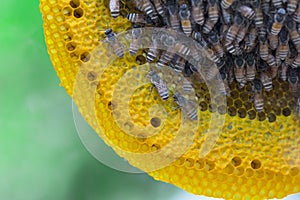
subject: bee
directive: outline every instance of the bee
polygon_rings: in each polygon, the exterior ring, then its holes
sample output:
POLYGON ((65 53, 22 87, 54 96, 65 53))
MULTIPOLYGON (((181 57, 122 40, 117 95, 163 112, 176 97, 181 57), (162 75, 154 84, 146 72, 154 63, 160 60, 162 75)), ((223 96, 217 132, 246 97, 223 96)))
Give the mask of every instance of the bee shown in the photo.
POLYGON ((155 22, 158 20, 158 14, 157 14, 155 9, 153 5, 150 1, 151 0, 143 0, 142 12, 143 11, 145 12, 147 16, 150 16, 151 20, 155 22))
POLYGON ((284 81, 288 80, 287 79, 287 75, 288 65, 287 66, 286 62, 282 62, 281 64, 280 75, 280 79, 284 81))
POLYGON ((175 53, 168 51, 163 51, 163 52, 160 57, 158 61, 157 62, 157 66, 160 68, 167 66, 170 61, 171 61, 175 54, 175 53))
POLYGON ((185 56, 189 56, 190 52, 191 52, 189 47, 188 47, 182 43, 181 42, 177 42, 177 44, 176 42, 174 48, 175 52, 176 52, 181 55, 185 56))
POLYGON ((207 19, 203 27, 203 33, 207 34, 212 30, 216 23, 211 21, 212 20, 207 19))
POLYGON ((188 100, 183 96, 179 93, 177 91, 174 95, 174 99, 175 101, 182 110, 182 112, 188 116, 190 120, 197 120, 198 118, 197 107, 196 103, 191 102, 193 101, 188 100))
POLYGON ((216 63, 220 61, 220 57, 216 54, 214 50, 208 47, 208 43, 202 36, 200 32, 194 31, 193 32, 191 37, 199 43, 201 47, 205 50, 204 52, 207 58, 208 58, 212 61, 216 63))
POLYGON ((234 62, 232 57, 230 55, 228 58, 227 56, 226 62, 226 66, 225 64, 227 75, 227 79, 230 84, 234 81, 235 78, 234 73, 234 62))
POLYGON ((260 79, 266 91, 271 91, 273 87, 272 84, 272 80, 271 76, 268 71, 264 70, 263 69, 260 73, 260 79))
POLYGON ((204 9, 203 0, 191 0, 192 7, 191 8, 192 12, 192 16, 195 22, 200 25, 202 26, 203 25, 205 20, 204 15, 204 9))
POLYGON ((239 83, 240 88, 243 88, 246 83, 245 68, 245 59, 241 56, 237 56, 234 60, 235 67, 234 68, 234 73, 236 81, 239 83))
POLYGON ((175 1, 176 0, 171 0, 173 1, 168 1, 167 9, 169 14, 169 22, 172 29, 178 31, 180 30, 180 25, 178 13, 177 5, 175 1))
POLYGON ((118 40, 115 33, 111 30, 113 29, 107 29, 105 32, 106 37, 106 41, 103 42, 108 42, 111 47, 116 55, 121 58, 125 57, 124 56, 124 49, 122 44, 118 40))
POLYGON ((225 61, 222 59, 219 60, 219 61, 215 63, 215 65, 209 67, 208 71, 206 73, 206 79, 209 80, 213 80, 219 72, 219 69, 225 65, 225 61))
POLYGON ((268 36, 269 44, 269 48, 272 50, 276 50, 278 45, 278 35, 269 34, 268 36))
POLYGON ((188 63, 187 61, 186 64, 184 68, 184 72, 183 70, 185 76, 187 77, 191 77, 192 76, 194 72, 199 72, 200 70, 198 71, 195 61, 192 59, 190 59, 188 63))
POLYGON ((250 24, 249 25, 249 21, 245 20, 242 24, 240 29, 239 30, 237 35, 236 38, 235 42, 238 43, 240 43, 244 38, 248 31, 248 28, 250 24))
POLYGON ((261 4, 260 0, 257 0, 257 4, 255 6, 255 17, 254 21, 257 28, 261 28, 263 25, 263 14, 261 8, 260 9, 261 5, 259 4, 261 4))
POLYGON ((130 44, 129 51, 131 56, 135 55, 139 49, 139 41, 140 43, 139 39, 141 36, 141 28, 140 30, 141 26, 139 25, 135 24, 133 25, 132 34, 132 42, 130 44))
POLYGON ((179 13, 179 14, 181 25, 182 28, 184 33, 188 36, 190 36, 190 35, 192 31, 191 23, 190 19, 190 15, 191 15, 189 10, 187 4, 183 4, 180 6, 179 13))
POLYGON ((203 30, 204 33, 207 34, 211 31, 217 22, 218 20, 219 15, 218 14, 218 6, 216 2, 216 0, 208 0, 208 17, 204 25, 203 30))
POLYGON ((223 9, 227 9, 232 5, 235 0, 222 0, 221 3, 221 5, 223 9))
POLYGON ((244 5, 239 6, 239 9, 238 9, 242 16, 250 20, 252 20, 255 16, 255 12, 251 7, 244 5))
POLYGON ((298 1, 296 0, 287 0, 287 11, 289 15, 292 15, 295 11, 297 7, 298 3, 298 1))
POLYGON ((293 20, 298 23, 300 23, 300 7, 298 3, 298 6, 293 15, 292 16, 293 20))
POLYGON ((288 44, 289 38, 289 36, 287 30, 284 28, 283 27, 279 34, 279 43, 276 53, 277 63, 280 60, 285 60, 288 54, 289 48, 288 44))
POLYGON ((226 48, 227 52, 228 52, 233 55, 236 55, 236 49, 234 44, 233 43, 229 44, 226 48))
POLYGON ((255 47, 257 43, 257 28, 252 24, 251 26, 250 24, 249 32, 245 37, 245 49, 244 49, 246 53, 248 53, 252 51, 255 47))
POLYGON ((224 25, 222 26, 227 25, 229 25, 230 24, 232 19, 232 15, 229 10, 225 9, 221 9, 223 21, 224 25))
POLYGON ((127 18, 130 22, 135 23, 144 24, 148 24, 152 22, 148 19, 150 18, 147 19, 147 16, 143 15, 145 14, 137 13, 129 13, 127 16, 127 18))
POLYGON ((259 112, 263 111, 264 105, 264 99, 263 95, 262 88, 263 87, 261 82, 257 79, 254 79, 252 83, 253 84, 254 98, 254 108, 255 108, 257 112, 259 112))
POLYGON ((227 78, 226 68, 224 67, 222 67, 219 72, 220 72, 217 77, 219 81, 221 81, 222 86, 219 87, 219 91, 222 95, 226 96, 230 96, 230 89, 229 84, 227 78))
POLYGON ((242 25, 243 21, 242 15, 238 14, 234 17, 234 22, 230 27, 228 30, 228 31, 225 38, 225 46, 227 46, 231 44, 233 42, 237 35, 241 25, 242 25))
POLYGON ((119 16, 120 6, 119 0, 110 0, 109 5, 110 12, 112 17, 115 18, 117 18, 119 16))
POLYGON ((163 7, 163 5, 161 1, 162 0, 152 0, 155 8, 158 14, 163 17, 165 16, 165 11, 163 7))
POLYGON ((295 68, 289 68, 288 71, 288 81, 290 85, 290 89, 292 93, 296 93, 300 90, 298 88, 299 78, 297 73, 297 69, 295 68))
POLYGON ((201 55, 202 48, 201 44, 197 42, 194 42, 194 44, 190 50, 191 54, 191 58, 195 60, 196 61, 200 61, 202 54, 201 55))
POLYGON ((209 20, 214 23, 216 23, 218 20, 219 16, 219 12, 218 7, 217 0, 207 0, 208 4, 208 20, 209 20))
POLYGON ((253 53, 249 53, 247 57, 246 58, 246 79, 249 81, 253 81, 255 77, 256 73, 256 63, 255 58, 253 53))
POLYGON ((259 46, 259 54, 262 60, 266 60, 269 54, 269 51, 267 43, 267 36, 263 37, 260 37, 259 46))
POLYGON ((261 4, 261 8, 262 10, 265 14, 268 14, 270 9, 270 0, 262 0, 261 4))
POLYGON ((274 35, 278 35, 278 34, 280 31, 283 25, 283 23, 285 20, 286 13, 285 9, 281 8, 280 7, 276 13, 275 13, 274 17, 274 21, 271 27, 271 34, 274 35))
POLYGON ((275 8, 281 8, 282 6, 282 0, 271 0, 271 1, 275 8))
POLYGON ((270 66, 271 70, 271 75, 272 79, 276 78, 276 77, 278 73, 278 66, 276 62, 276 58, 271 54, 269 54, 267 59, 266 61, 269 66, 270 66))
POLYGON ((191 92, 193 89, 193 87, 190 81, 189 81, 185 78, 183 81, 182 88, 185 93, 191 93, 191 92))
POLYGON ((298 68, 300 65, 300 54, 298 54, 293 61, 291 67, 294 68, 298 68))
POLYGON ((147 62, 152 62, 158 57, 159 53, 159 49, 157 47, 157 41, 152 35, 152 42, 150 47, 147 53, 146 58, 147 62))
POLYGON ((290 37, 295 46, 295 47, 299 53, 300 51, 300 37, 298 32, 296 28, 296 24, 292 19, 288 17, 286 20, 286 28, 288 29, 290 37))
POLYGON ((223 57, 224 53, 223 47, 221 46, 219 38, 217 34, 213 31, 211 31, 209 36, 208 39, 210 43, 211 43, 213 48, 214 48, 215 52, 219 57, 223 57))
POLYGON ((151 82, 156 88, 160 96, 163 100, 167 100, 169 98, 169 94, 168 89, 166 84, 155 71, 150 71, 148 74, 148 78, 150 78, 151 82))
POLYGON ((173 68, 175 72, 180 73, 184 70, 185 65, 186 61, 185 59, 176 54, 175 54, 172 60, 171 61, 171 65, 170 63, 171 68, 173 68))

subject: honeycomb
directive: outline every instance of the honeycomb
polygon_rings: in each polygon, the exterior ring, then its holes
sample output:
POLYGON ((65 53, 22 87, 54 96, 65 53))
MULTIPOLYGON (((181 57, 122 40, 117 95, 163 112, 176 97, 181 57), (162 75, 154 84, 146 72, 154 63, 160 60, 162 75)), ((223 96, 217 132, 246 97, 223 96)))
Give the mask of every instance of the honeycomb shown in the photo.
MULTIPOLYGON (((104 37, 104 32, 108 27, 119 33, 131 28, 131 24, 123 17, 111 18, 108 7, 108 1, 78 0, 40 0, 40 9, 42 13, 44 22, 44 31, 49 54, 54 67, 61 81, 61 85, 74 100, 83 116, 105 142, 113 148, 120 156, 125 158, 133 165, 145 171, 155 179, 173 184, 191 193, 227 199, 251 199, 282 198, 289 194, 300 192, 300 127, 295 115, 296 102, 288 88, 288 83, 278 80, 273 81, 274 90, 264 93, 267 99, 264 111, 259 113, 255 111, 249 92, 252 86, 248 85, 241 89, 235 81, 231 86, 231 95, 226 98, 226 106, 217 106, 219 95, 212 99, 206 84, 202 83, 195 84, 195 92, 199 106, 199 117, 196 124, 184 119, 180 110, 175 108, 174 100, 162 101, 156 91, 145 77, 151 65, 145 63, 145 53, 140 50, 136 56, 131 56, 127 52, 122 60, 109 53, 107 44, 100 42, 104 37), (221 124, 221 134, 216 136, 215 127, 221 124)), ((123 5, 120 13, 124 16, 130 11, 123 5)))

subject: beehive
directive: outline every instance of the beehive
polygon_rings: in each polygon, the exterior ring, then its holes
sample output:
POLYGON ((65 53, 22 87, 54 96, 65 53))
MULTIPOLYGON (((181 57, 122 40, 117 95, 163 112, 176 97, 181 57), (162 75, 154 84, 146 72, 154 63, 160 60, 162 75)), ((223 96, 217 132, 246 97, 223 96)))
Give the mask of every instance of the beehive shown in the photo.
MULTIPOLYGON (((52 63, 61 81, 62 85, 77 104, 81 113, 100 136, 109 145, 121 156, 125 158, 132 164, 147 172, 155 179, 173 184, 191 193, 229 199, 249 199, 280 198, 292 193, 300 192, 300 130, 299 123, 295 118, 296 103, 288 89, 287 83, 277 80, 273 82, 274 90, 266 95, 269 102, 262 113, 257 113, 249 101, 250 96, 247 92, 249 85, 240 90, 235 82, 232 86, 231 96, 226 98, 227 106, 226 114, 218 115, 219 108, 210 102, 210 94, 205 84, 195 86, 198 97, 199 111, 199 118, 196 124, 181 117, 180 109, 174 109, 174 100, 162 101, 156 91, 151 89, 151 84, 144 79, 150 65, 143 63, 144 57, 143 51, 139 51, 138 55, 130 56, 127 52, 122 59, 114 57, 110 53, 106 44, 99 42, 104 36, 104 31, 108 26, 118 33, 130 29, 131 25, 125 18, 119 17, 115 19, 110 17, 107 1, 80 0, 41 0, 40 8, 43 15, 46 42, 52 63), (213 129, 222 123, 222 130, 220 135, 214 135, 213 129), (159 121, 158 127, 153 127, 153 121, 159 121), (128 101, 128 109, 123 102, 128 101), (212 148, 209 152, 203 147, 212 148), (211 121, 219 118, 219 121, 211 121)), ((121 12, 129 12, 124 8, 121 12)))

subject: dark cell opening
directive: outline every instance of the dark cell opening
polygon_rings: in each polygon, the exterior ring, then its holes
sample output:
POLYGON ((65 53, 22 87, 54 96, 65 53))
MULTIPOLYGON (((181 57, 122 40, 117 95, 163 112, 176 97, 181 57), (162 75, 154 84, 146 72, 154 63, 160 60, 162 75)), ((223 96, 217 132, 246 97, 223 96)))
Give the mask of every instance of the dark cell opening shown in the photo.
POLYGON ((79 18, 81 18, 83 16, 84 12, 81 8, 77 8, 79 9, 74 10, 74 17, 79 18))
POLYGON ((259 169, 261 166, 261 162, 259 160, 255 159, 256 160, 252 160, 251 165, 252 168, 255 169, 259 169))
POLYGON ((152 126, 156 128, 160 126, 161 125, 161 121, 160 118, 154 117, 152 118, 151 118, 150 122, 152 126))

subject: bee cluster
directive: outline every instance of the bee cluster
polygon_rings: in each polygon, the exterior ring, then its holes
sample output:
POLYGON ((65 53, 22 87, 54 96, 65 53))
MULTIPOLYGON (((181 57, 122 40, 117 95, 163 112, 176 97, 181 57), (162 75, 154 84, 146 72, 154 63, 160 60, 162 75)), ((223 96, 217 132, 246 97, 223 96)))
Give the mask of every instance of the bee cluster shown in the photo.
MULTIPOLYGON (((140 35, 141 27, 165 27, 181 32, 195 40, 200 48, 204 49, 218 68, 208 70, 205 78, 209 80, 216 79, 223 81, 225 89, 220 92, 224 95, 229 96, 231 83, 236 82, 239 88, 243 88, 247 84, 251 83, 254 107, 258 113, 264 110, 264 94, 273 90, 273 80, 278 80, 289 83, 289 89, 296 99, 300 99, 300 1, 296 0, 248 0, 244 1, 236 0, 128 0, 124 2, 117 0, 110 0, 110 9, 112 17, 118 17, 119 13, 133 23, 132 37, 137 39, 140 35), (128 7, 129 13, 120 12, 120 4, 128 7)), ((151 62, 156 62, 157 67, 171 66, 177 73, 182 73, 186 76, 190 76, 199 70, 194 64, 197 60, 197 55, 192 55, 192 59, 188 61, 177 54, 157 49, 156 41, 152 40, 152 46, 147 50, 146 61, 151 62)), ((152 82, 159 89, 162 98, 165 99, 169 96, 163 88, 163 81, 152 82)), ((192 54, 195 47, 188 47, 182 50, 182 54, 192 54)), ((135 55, 138 51, 133 42, 130 47, 130 54, 135 55)), ((115 52, 119 57, 123 57, 124 52, 117 48, 115 52)), ((183 102, 181 95, 177 94, 174 98, 183 102)), ((107 37, 112 34, 111 30, 107 32, 107 37)), ((151 72, 153 80, 155 72, 151 72)), ((190 90, 190 84, 185 87, 190 90)))

